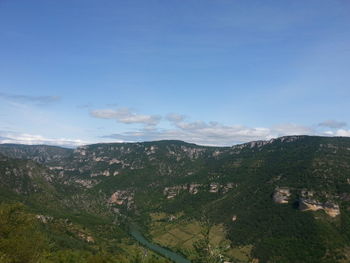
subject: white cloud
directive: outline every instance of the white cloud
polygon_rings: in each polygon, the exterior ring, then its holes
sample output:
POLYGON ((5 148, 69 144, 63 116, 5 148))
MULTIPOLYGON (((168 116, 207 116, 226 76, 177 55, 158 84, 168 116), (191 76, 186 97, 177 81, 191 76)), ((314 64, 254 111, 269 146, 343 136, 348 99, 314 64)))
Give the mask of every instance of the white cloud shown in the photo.
POLYGON ((5 131, 0 131, 0 143, 26 144, 31 145, 45 144, 46 145, 53 145, 67 147, 74 147, 84 145, 89 143, 89 142, 77 139, 57 138, 56 139, 52 138, 47 138, 40 135, 36 135, 24 133, 11 132, 5 131))
POLYGON ((156 126, 159 122, 161 118, 160 116, 156 115, 145 115, 133 113, 129 108, 121 108, 117 109, 106 109, 94 110, 90 112, 91 116, 92 116, 96 118, 107 119, 112 119, 117 121, 118 122, 128 124, 143 124, 149 126, 156 126))
POLYGON ((256 140, 266 140, 280 136, 291 135, 307 135, 317 133, 312 128, 294 124, 283 124, 272 127, 249 127, 241 125, 224 125, 217 122, 188 121, 186 116, 181 114, 173 113, 168 114, 165 118, 174 127, 165 129, 157 127, 161 117, 158 116, 144 115, 132 113, 128 108, 120 108, 115 110, 111 109, 104 109, 91 111, 90 113, 93 117, 107 119, 113 119, 119 122, 128 124, 131 123, 140 123, 145 125, 141 130, 125 132, 102 136, 102 138, 109 138, 126 141, 147 141, 168 139, 177 140, 182 140, 199 144, 208 145, 229 145, 256 140))
POLYGON ((192 122, 185 121, 184 115, 170 114, 166 117, 175 128, 169 129, 156 129, 150 130, 142 129, 138 131, 115 134, 103 136, 105 138, 110 138, 128 141, 145 141, 169 139, 186 141, 204 145, 233 145, 239 143, 257 140, 266 140, 280 136, 293 135, 313 134, 316 132, 311 128, 294 124, 285 124, 269 128, 265 127, 249 127, 241 125, 225 125, 215 122, 196 121, 192 122))
POLYGON ((335 131, 328 131, 328 135, 337 136, 346 137, 350 137, 350 130, 340 129, 339 129, 335 131))

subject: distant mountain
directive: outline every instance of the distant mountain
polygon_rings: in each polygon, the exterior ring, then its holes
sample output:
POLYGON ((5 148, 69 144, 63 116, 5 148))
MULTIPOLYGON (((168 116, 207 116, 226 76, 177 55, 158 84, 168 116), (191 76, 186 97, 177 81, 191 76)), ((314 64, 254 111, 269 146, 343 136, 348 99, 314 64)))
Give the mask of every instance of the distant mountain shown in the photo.
POLYGON ((49 163, 54 162, 70 155, 74 150, 56 146, 38 145, 33 145, 11 144, 0 144, 0 153, 4 155, 12 158, 23 159, 29 159, 35 161, 39 163, 49 163))
MULTIPOLYGON (((119 235, 125 236, 129 223, 137 224, 148 238, 154 242, 182 253, 194 262, 318 262, 350 262, 350 138, 305 136, 288 136, 266 141, 257 141, 229 147, 208 147, 177 141, 163 141, 136 143, 113 143, 82 146, 74 150, 48 146, 0 145, 1 160, 0 173, 1 187, 37 211, 56 218, 70 217, 77 224, 81 215, 98 220, 106 220, 119 229, 119 235), (55 199, 56 205, 50 205, 55 199), (45 196, 46 203, 40 196, 45 196)), ((83 224, 88 230, 95 227, 90 219, 83 224)), ((112 242, 115 237, 102 236, 103 242, 112 242)), ((90 231, 91 238, 98 232, 90 231)))

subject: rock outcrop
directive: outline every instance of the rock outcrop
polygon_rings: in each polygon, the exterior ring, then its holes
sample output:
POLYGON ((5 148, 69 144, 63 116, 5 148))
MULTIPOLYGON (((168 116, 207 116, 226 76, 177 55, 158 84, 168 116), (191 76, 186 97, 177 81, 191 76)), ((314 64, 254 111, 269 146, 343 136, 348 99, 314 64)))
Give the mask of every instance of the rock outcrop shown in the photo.
POLYGON ((94 186, 100 182, 96 180, 88 180, 80 179, 76 179, 75 181, 76 183, 81 185, 86 188, 88 188, 88 189, 93 187, 94 186))
POLYGON ((291 194, 290 189, 286 187, 277 187, 273 195, 273 199, 275 203, 281 204, 285 204, 289 202, 289 198, 291 194))
POLYGON ((187 186, 185 185, 181 185, 179 186, 165 187, 163 193, 166 197, 167 199, 171 199, 176 197, 180 192, 182 190, 187 190, 187 186))
POLYGON ((210 183, 209 188, 209 189, 202 184, 194 183, 193 183, 186 185, 182 185, 167 187, 164 188, 163 193, 166 198, 169 199, 175 198, 181 191, 187 191, 191 194, 195 195, 196 194, 201 190, 205 189, 211 193, 220 193, 224 194, 228 192, 230 190, 237 186, 237 184, 233 183, 222 184, 216 183, 210 183))
POLYGON ((126 190, 118 190, 112 194, 108 201, 111 204, 122 205, 126 205, 128 209, 131 209, 133 207, 134 201, 134 192, 126 190))
POLYGON ((42 215, 36 215, 36 218, 43 223, 46 224, 54 219, 53 218, 52 216, 42 215))
POLYGON ((190 184, 189 186, 189 190, 188 188, 190 194, 194 194, 194 195, 198 193, 199 191, 199 187, 203 186, 200 184, 190 184))
POLYGON ((327 214, 332 217, 335 217, 340 214, 340 210, 339 205, 333 202, 328 201, 324 203, 322 203, 316 200, 312 199, 305 199, 303 198, 299 200, 299 209, 302 211, 311 211, 324 210, 326 214, 327 214))
POLYGON ((219 191, 220 185, 217 183, 211 183, 210 186, 209 192, 212 193, 217 193, 219 191))

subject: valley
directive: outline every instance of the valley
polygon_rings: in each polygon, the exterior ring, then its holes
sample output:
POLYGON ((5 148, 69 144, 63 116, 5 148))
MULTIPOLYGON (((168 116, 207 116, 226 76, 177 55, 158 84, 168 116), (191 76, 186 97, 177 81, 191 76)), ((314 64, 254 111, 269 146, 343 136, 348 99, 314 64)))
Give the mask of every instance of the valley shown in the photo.
MULTIPOLYGON (((41 256, 50 263, 50 257, 74 258, 74 254, 85 254, 85 263, 91 257, 100 257, 103 262, 169 262, 162 255, 166 247, 175 253, 175 262, 243 262, 260 263, 285 262, 344 263, 349 261, 350 241, 350 139, 343 137, 287 136, 267 141, 256 141, 230 147, 208 147, 177 141, 161 141, 137 143, 115 143, 87 145, 73 149, 50 146, 0 144, 0 200, 3 207, 22 204, 24 214, 34 218, 37 226, 36 232, 43 234, 52 245, 44 249, 41 256), (132 224, 137 225, 137 230, 131 230, 131 237, 129 229, 132 224)), ((0 258, 7 255, 0 243, 0 258)))

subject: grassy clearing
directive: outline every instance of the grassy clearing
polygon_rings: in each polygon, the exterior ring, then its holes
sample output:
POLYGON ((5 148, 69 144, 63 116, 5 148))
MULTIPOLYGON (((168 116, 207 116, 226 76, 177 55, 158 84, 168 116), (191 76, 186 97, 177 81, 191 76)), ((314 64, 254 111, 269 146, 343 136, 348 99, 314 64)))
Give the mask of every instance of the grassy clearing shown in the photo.
POLYGON ((167 214, 165 213, 151 213, 150 216, 153 221, 155 221, 164 220, 168 218, 167 214))
POLYGON ((247 246, 245 246, 232 248, 226 252, 226 256, 227 255, 239 261, 240 262, 251 262, 251 251, 253 247, 254 246, 249 245, 247 246))

